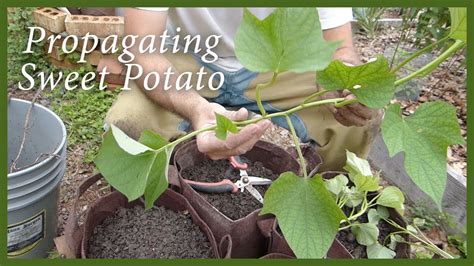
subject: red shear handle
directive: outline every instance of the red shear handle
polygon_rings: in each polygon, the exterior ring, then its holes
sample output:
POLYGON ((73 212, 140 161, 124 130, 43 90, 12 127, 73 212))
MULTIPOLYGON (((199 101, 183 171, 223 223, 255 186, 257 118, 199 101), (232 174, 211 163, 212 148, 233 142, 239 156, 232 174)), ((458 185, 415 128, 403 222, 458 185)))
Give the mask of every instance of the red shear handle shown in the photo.
POLYGON ((238 156, 233 156, 229 157, 229 161, 233 168, 245 170, 248 168, 248 164, 244 162, 243 161, 240 156, 236 155, 238 156))
POLYGON ((238 192, 238 188, 231 180, 227 179, 221 180, 223 181, 213 183, 201 182, 193 181, 184 179, 185 182, 189 184, 192 188, 198 191, 208 193, 234 193, 238 192))

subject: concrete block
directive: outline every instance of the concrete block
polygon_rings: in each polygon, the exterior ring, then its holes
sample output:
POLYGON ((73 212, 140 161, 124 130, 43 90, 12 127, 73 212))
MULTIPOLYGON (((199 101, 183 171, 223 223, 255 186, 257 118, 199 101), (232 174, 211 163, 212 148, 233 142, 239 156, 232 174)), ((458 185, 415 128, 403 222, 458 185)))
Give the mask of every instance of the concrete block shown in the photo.
POLYGON ((79 36, 85 36, 88 32, 97 36, 100 38, 104 38, 110 35, 117 35, 121 38, 124 34, 124 18, 117 16, 98 16, 76 15, 68 15, 65 20, 65 27, 67 33, 79 36))
POLYGON ((44 8, 39 8, 33 11, 33 16, 35 24, 48 30, 54 33, 60 33, 65 31, 65 25, 66 13, 56 9, 52 8, 46 8, 42 7, 44 8))

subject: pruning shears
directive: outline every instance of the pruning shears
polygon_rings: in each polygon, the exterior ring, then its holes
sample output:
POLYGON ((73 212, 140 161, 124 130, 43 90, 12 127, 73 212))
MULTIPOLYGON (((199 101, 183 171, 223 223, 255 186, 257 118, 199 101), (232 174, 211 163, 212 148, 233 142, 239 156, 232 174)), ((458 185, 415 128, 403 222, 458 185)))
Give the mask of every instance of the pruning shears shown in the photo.
POLYGON ((246 190, 256 199, 263 204, 263 198, 261 194, 252 185, 268 185, 272 183, 270 179, 253 176, 249 176, 246 170, 249 166, 243 162, 239 156, 233 156, 228 159, 232 167, 239 170, 240 178, 238 181, 234 182, 229 179, 224 179, 218 182, 201 182, 189 180, 184 181, 189 184, 195 190, 207 193, 233 193, 242 192, 246 190))

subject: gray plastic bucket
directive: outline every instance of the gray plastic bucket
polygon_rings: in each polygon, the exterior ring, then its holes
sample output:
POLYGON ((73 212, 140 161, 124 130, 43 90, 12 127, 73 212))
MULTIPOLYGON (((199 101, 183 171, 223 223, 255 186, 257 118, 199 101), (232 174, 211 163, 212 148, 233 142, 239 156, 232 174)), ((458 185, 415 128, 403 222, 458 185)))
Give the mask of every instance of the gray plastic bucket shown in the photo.
MULTIPOLYGON (((7 249, 9 258, 46 258, 54 246, 53 240, 56 236, 57 220, 57 211, 59 192, 59 184, 65 172, 66 166, 66 129, 60 118, 53 112, 41 105, 35 104, 32 109, 29 122, 29 126, 22 154, 16 165, 19 170, 8 174, 7 196, 8 202, 8 212, 7 249), (35 163, 38 158, 42 158, 35 163)), ((13 98, 8 101, 8 172, 19 151, 23 134, 26 115, 31 102, 13 98)))

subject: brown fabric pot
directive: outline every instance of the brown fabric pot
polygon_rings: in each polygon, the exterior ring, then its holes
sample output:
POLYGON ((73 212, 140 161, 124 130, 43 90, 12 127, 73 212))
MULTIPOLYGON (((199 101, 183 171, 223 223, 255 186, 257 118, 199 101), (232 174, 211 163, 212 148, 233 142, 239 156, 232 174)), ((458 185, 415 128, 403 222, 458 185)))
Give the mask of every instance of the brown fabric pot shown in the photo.
MULTIPOLYGON (((260 209, 256 210, 245 217, 235 221, 230 219, 214 207, 186 183, 183 181, 183 177, 179 174, 181 193, 186 197, 202 219, 208 224, 216 238, 219 239, 228 234, 232 237, 232 258, 257 258, 266 254, 267 239, 261 234, 257 225, 260 209)), ((288 152, 273 144, 264 141, 260 141, 244 156, 253 161, 260 161, 267 168, 278 174, 288 171, 298 172, 299 168, 299 164, 288 152)), ((206 155, 199 152, 195 140, 179 147, 174 156, 175 166, 180 170, 197 164, 205 159, 206 155)))
MULTIPOLYGON (((284 238, 277 230, 278 225, 276 217, 263 217, 258 221, 258 225, 263 235, 268 238, 268 254, 276 254, 284 256, 287 258, 297 258, 293 252, 284 238)), ((353 258, 347 249, 336 239, 335 239, 327 253, 327 258, 353 258)), ((282 258, 280 257, 274 257, 277 258, 282 258)))
MULTIPOLYGON (((139 199, 128 203, 128 199, 118 191, 114 191, 92 203, 86 214, 85 221, 83 225, 79 227, 77 223, 76 211, 76 207, 80 197, 89 187, 103 177, 99 173, 84 181, 79 187, 74 204, 70 212, 65 229, 65 234, 55 240, 59 253, 64 255, 69 258, 87 258, 88 242, 93 233, 95 227, 99 225, 109 216, 114 215, 116 210, 121 207, 127 208, 131 208, 137 205, 144 205, 143 200, 139 199)), ((174 211, 182 211, 187 210, 191 216, 194 223, 199 226, 206 236, 210 243, 216 258, 221 258, 221 254, 225 256, 230 253, 232 246, 232 242, 229 236, 223 236, 223 241, 228 241, 225 249, 219 251, 218 246, 210 228, 206 224, 183 196, 169 189, 167 189, 155 203, 155 206, 161 206, 174 211)))
POLYGON ((294 259, 294 257, 288 256, 283 254, 277 253, 270 253, 266 255, 261 257, 260 259, 294 259))
MULTIPOLYGON (((272 217, 267 217, 259 220, 258 225, 263 235, 269 238, 268 245, 268 254, 280 254, 294 258, 296 257, 284 238, 277 230, 278 224, 276 218, 272 217)), ((327 258, 354 258, 341 242, 335 239, 327 254, 327 258)), ((396 254, 396 258, 409 258, 410 248, 408 244, 404 243, 398 243, 395 250, 396 254)), ((388 208, 390 214, 390 218, 401 226, 406 227, 407 224, 396 210, 392 208, 388 208)), ((326 172, 322 173, 323 179, 330 179, 343 172, 326 172)), ((404 237, 408 242, 408 237, 404 237)))

